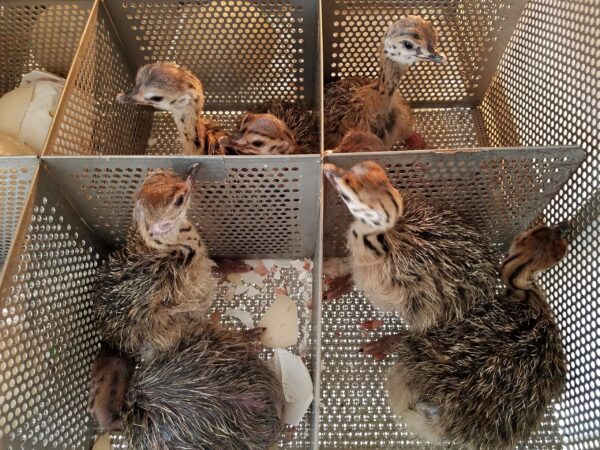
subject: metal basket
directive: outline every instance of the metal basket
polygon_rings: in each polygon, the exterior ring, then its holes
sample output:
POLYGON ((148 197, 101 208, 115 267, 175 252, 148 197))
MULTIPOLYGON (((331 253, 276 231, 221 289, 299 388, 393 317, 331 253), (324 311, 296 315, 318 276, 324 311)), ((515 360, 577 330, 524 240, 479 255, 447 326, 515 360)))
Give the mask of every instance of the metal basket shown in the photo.
MULTIPOLYGON (((402 14, 419 14, 432 21, 440 33, 440 47, 449 59, 445 66, 421 65, 410 69, 400 89, 415 108, 416 126, 433 150, 325 156, 344 168, 369 158, 381 163, 397 187, 419 192, 438 206, 456 209, 502 247, 537 219, 556 222, 571 218, 575 225, 568 257, 542 278, 565 341, 569 362, 568 386, 560 401, 550 408, 540 429, 520 448, 585 450, 600 447, 598 371, 600 202, 597 54, 600 46, 597 1, 518 0, 184 0, 10 1, 0 3, 0 51, 0 94, 18 85, 20 75, 34 68, 46 69, 68 78, 41 161, 35 158, 0 158, 0 260, 7 259, 0 280, 0 448, 86 448, 93 438, 93 424, 85 412, 90 364, 98 342, 90 310, 90 287, 96 270, 108 251, 123 242, 133 204, 132 196, 151 168, 182 169, 197 160, 202 165, 191 214, 214 256, 287 258, 310 258, 313 262, 313 310, 308 325, 308 361, 315 384, 315 400, 307 417, 281 448, 387 449, 432 447, 411 437, 390 411, 382 381, 393 361, 376 363, 357 353, 358 345, 404 326, 395 316, 385 314, 383 328, 366 336, 357 324, 378 314, 358 292, 320 305, 322 256, 343 255, 348 213, 321 178, 322 156, 268 157, 174 157, 180 152, 171 116, 114 102, 117 93, 131 87, 138 66, 157 60, 174 60, 192 69, 205 82, 208 112, 231 130, 247 107, 276 98, 306 103, 322 118, 322 84, 350 75, 376 75, 376 47, 386 26, 402 14)), ((114 448, 126 448, 119 436, 113 437, 114 448)))

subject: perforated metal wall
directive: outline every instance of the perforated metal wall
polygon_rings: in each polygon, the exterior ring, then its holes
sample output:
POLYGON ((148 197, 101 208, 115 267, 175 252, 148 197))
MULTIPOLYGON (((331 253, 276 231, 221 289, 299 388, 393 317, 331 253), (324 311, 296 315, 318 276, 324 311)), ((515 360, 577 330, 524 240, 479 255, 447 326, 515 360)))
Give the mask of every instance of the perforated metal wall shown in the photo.
POLYGON ((91 27, 86 30, 86 35, 72 75, 73 80, 66 88, 67 95, 58 112, 59 121, 55 131, 51 136, 46 153, 50 155, 91 155, 114 154, 137 154, 144 153, 151 126, 152 114, 149 110, 115 102, 117 94, 131 88, 134 81, 134 73, 130 67, 126 57, 121 53, 120 45, 102 6, 97 4, 92 17, 91 27))
POLYGON ((2 268, 18 225, 36 170, 39 164, 38 158, 32 157, 2 157, 0 160, 0 273, 2 272, 2 268))
POLYGON ((600 74, 597 63, 600 52, 600 4, 597 0, 585 1, 532 0, 528 4, 505 53, 482 108, 491 141, 496 145, 551 145, 578 144, 587 152, 587 158, 574 176, 544 211, 545 220, 556 222, 569 219, 576 223, 567 260, 543 277, 553 308, 559 319, 569 359, 568 383, 558 414, 564 447, 577 450, 600 448, 600 391, 598 387, 598 367, 600 316, 600 252, 600 177, 599 86, 600 74))
POLYGON ((15 251, 7 262, 7 271, 1 288, 0 335, 0 446, 7 449, 32 448, 38 449, 57 448, 69 449, 84 448, 91 441, 91 430, 86 410, 90 365, 99 337, 92 331, 91 303, 89 292, 94 273, 105 250, 70 208, 57 190, 46 172, 41 173, 25 213, 27 218, 15 246, 15 251))
POLYGON ((413 104, 436 106, 442 105, 453 106, 460 104, 477 105, 481 100, 507 38, 515 24, 524 2, 517 1, 437 0, 323 0, 323 25, 325 82, 350 76, 377 77, 379 61, 378 51, 384 32, 393 21, 404 15, 411 14, 419 15, 432 22, 440 36, 440 50, 449 58, 445 66, 426 63, 414 65, 401 83, 401 91, 405 98, 413 104))
POLYGON ((133 196, 151 169, 170 168, 181 174, 195 162, 201 162, 198 180, 189 215, 200 231, 211 253, 223 257, 266 257, 275 255, 279 258, 309 257, 313 255, 319 219, 317 202, 320 186, 320 158, 316 156, 296 156, 292 157, 265 157, 248 159, 244 157, 163 158, 159 157, 95 159, 77 158, 52 158, 47 160, 52 173, 67 189, 67 195, 75 203, 77 211, 99 236, 112 245, 122 243, 129 227, 134 203, 133 196))
MULTIPOLYGON (((584 157, 584 152, 575 148, 558 147, 554 148, 537 148, 493 149, 470 151, 466 150, 454 152, 434 151, 340 155, 329 155, 327 160, 346 169, 365 159, 376 161, 384 167, 393 183, 401 190, 417 192, 439 207, 456 211, 498 244, 507 244, 517 233, 526 228, 580 164, 584 157)), ((326 256, 345 254, 345 233, 351 217, 335 191, 326 184, 325 189, 326 210, 324 251, 326 256)))
POLYGON ((317 43, 316 25, 318 18, 318 2, 314 0, 307 1, 289 0, 191 0, 178 2, 155 0, 144 2, 125 2, 121 0, 106 0, 110 13, 130 55, 138 66, 159 60, 175 61, 187 67, 199 76, 205 86, 208 109, 242 110, 251 103, 261 103, 274 98, 291 101, 304 99, 311 105, 315 93, 313 64, 316 59, 317 43))
POLYGON ((19 85, 22 75, 34 69, 43 69, 64 77, 68 74, 93 2, 84 0, 75 2, 66 0, 25 1, 4 0, 0 5, 0 96, 19 85))

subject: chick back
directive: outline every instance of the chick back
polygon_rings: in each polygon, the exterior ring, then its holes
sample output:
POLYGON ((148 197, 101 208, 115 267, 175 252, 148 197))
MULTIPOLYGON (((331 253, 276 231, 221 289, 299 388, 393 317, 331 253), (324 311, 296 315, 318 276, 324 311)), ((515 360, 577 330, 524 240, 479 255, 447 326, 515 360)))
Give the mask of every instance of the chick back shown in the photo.
POLYGON ((265 449, 277 440, 283 426, 282 417, 284 402, 282 387, 272 371, 259 358, 255 348, 241 333, 226 330, 214 324, 205 324, 195 330, 194 335, 186 336, 179 345, 144 365, 135 373, 127 398, 124 421, 125 434, 132 448, 144 450, 169 449, 265 449))
POLYGON ((150 357, 157 351, 162 351, 176 344, 192 327, 205 318, 212 301, 215 285, 211 272, 213 263, 206 254, 204 246, 197 247, 191 251, 185 248, 162 251, 148 248, 136 232, 123 248, 112 254, 98 272, 94 290, 94 309, 97 325, 105 340, 128 354, 150 357))
POLYGON ((566 362, 558 328, 549 308, 541 311, 531 308, 528 304, 502 297, 478 303, 461 321, 430 329, 423 333, 403 332, 393 350, 398 354, 398 362, 390 374, 388 384, 393 399, 393 387, 400 384, 400 379, 407 385, 418 401, 434 406, 437 424, 444 434, 443 438, 458 444, 483 449, 514 448, 517 443, 526 439, 539 424, 550 402, 560 394, 565 384, 566 362))

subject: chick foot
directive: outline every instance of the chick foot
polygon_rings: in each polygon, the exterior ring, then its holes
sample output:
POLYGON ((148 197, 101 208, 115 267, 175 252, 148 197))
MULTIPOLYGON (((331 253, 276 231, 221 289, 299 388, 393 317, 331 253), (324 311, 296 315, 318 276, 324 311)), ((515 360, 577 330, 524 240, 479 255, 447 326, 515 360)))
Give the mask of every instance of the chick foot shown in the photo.
POLYGON ((351 274, 345 275, 333 278, 329 278, 325 281, 328 286, 324 293, 324 299, 327 301, 331 301, 339 298, 353 290, 353 280, 351 274))

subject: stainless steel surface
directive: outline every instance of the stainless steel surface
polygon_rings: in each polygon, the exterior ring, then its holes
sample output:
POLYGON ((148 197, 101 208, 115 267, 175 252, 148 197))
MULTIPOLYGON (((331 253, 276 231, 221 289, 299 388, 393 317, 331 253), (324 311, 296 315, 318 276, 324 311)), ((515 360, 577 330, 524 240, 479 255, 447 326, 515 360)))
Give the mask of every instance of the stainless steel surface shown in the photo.
POLYGON ((2 274, 2 269, 7 256, 21 217, 36 171, 39 165, 39 160, 34 157, 0 157, 0 274, 2 274))
POLYGON ((201 164, 190 216, 198 227, 211 253, 219 256, 296 258, 313 256, 318 232, 320 179, 320 157, 308 156, 247 158, 243 157, 118 157, 98 159, 84 158, 46 158, 47 163, 54 177, 62 182, 65 193, 87 224, 110 245, 122 243, 130 223, 134 201, 133 197, 150 169, 169 168, 182 172, 194 162, 201 164))
MULTIPOLYGON (((394 425, 380 380, 391 362, 375 363, 355 353, 359 343, 402 326, 397 319, 386 315, 384 329, 366 336, 356 329, 359 322, 376 314, 357 292, 319 310, 321 254, 341 254, 348 215, 328 188, 322 189, 319 156, 284 158, 163 158, 159 157, 61 158, 54 155, 175 154, 179 149, 170 116, 115 103, 116 93, 131 87, 137 66, 158 59, 171 59, 192 67, 205 81, 210 113, 230 129, 247 105, 273 98, 303 99, 322 115, 322 82, 351 75, 375 76, 377 45, 386 26, 402 13, 420 14, 433 20, 441 35, 441 48, 450 59, 446 66, 423 64, 410 70, 400 90, 415 106, 416 127, 433 149, 460 148, 472 151, 334 155, 330 159, 346 168, 367 157, 383 163, 397 186, 420 191, 439 205, 457 207, 501 244, 536 219, 575 221, 568 258, 542 278, 565 338, 570 368, 566 393, 526 448, 587 450, 600 446, 596 356, 599 352, 600 155, 597 57, 600 44, 598 0, 485 0, 328 0, 304 2, 293 0, 95 1, 45 0, 8 0, 0 4, 0 56, 0 94, 14 88, 23 72, 43 67, 65 76, 73 65, 43 160, 46 165, 27 198, 25 183, 4 191, 0 159, 0 210, 4 221, 0 230, 15 237, 0 289, 0 442, 1 448, 84 448, 92 426, 84 412, 89 363, 98 338, 91 332, 88 291, 97 255, 122 242, 133 203, 132 196, 149 169, 160 167, 184 168, 194 159, 204 164, 192 214, 215 255, 232 256, 313 257, 312 370, 320 400, 313 403, 310 430, 303 428, 291 447, 355 449, 428 448, 409 438, 402 424, 394 425), (15 199, 14 208, 1 195, 15 199), (19 215, 24 223, 14 231, 19 215)), ((29 183, 34 172, 17 175, 29 183)))
POLYGON ((151 130, 152 114, 149 109, 117 103, 116 98, 117 94, 131 88, 133 84, 135 73, 116 36, 109 18, 101 2, 97 1, 94 8, 89 25, 86 29, 78 55, 71 73, 57 114, 60 120, 49 136, 45 151, 46 155, 72 155, 143 154, 151 130))
POLYGON ((0 5, 0 96, 18 86, 22 75, 36 69, 43 69, 66 78, 78 47, 80 38, 87 20, 93 1, 45 0, 36 1, 10 0, 3 0, 0 5))
MULTIPOLYGON (((584 159, 585 154, 580 148, 570 147, 526 148, 507 149, 493 148, 469 150, 408 151, 393 153, 367 153, 346 155, 334 154, 327 157, 328 161, 347 169, 360 161, 373 160, 382 165, 397 188, 419 193, 438 207, 457 211, 471 224, 484 232, 495 243, 505 245, 519 232, 527 227, 543 209, 584 159)), ((345 233, 351 216, 331 186, 325 185, 325 230, 324 247, 325 257, 345 254, 345 233)))
POLYGON ((599 1, 581 0, 566 2, 556 0, 538 0, 529 2, 505 52, 482 108, 492 145, 521 145, 532 146, 578 144, 587 152, 587 158, 576 173, 543 211, 544 218, 552 223, 567 219, 575 221, 570 250, 566 260, 542 277, 563 333, 569 361, 568 383, 558 410, 558 415, 564 448, 581 450, 600 447, 600 397, 598 365, 600 318, 600 194, 600 133, 598 122, 600 116, 599 73, 596 55, 600 53, 599 1))
POLYGON ((512 0, 479 1, 475 0, 323 0, 323 19, 324 37, 323 46, 325 82, 352 76, 376 77, 378 73, 378 51, 384 31, 393 21, 404 15, 415 14, 430 20, 437 29, 440 40, 440 49, 448 58, 447 63, 442 65, 424 63, 413 66, 401 83, 401 91, 405 98, 415 106, 427 107, 476 106, 481 103, 504 47, 517 21, 526 1, 512 0))
POLYGON ((208 109, 231 110, 244 110, 247 105, 277 98, 289 100, 303 100, 312 105, 315 93, 315 74, 312 69, 317 50, 316 31, 318 16, 318 1, 280 0, 251 0, 235 1, 231 0, 176 2, 165 0, 152 0, 144 2, 134 2, 118 0, 105 0, 112 19, 135 67, 159 60, 177 61, 198 75, 205 85, 208 109))
POLYGON ((106 250, 69 206, 46 171, 41 171, 25 209, 25 217, 12 251, 7 260, 6 275, 0 288, 1 309, 0 336, 0 447, 8 449, 84 448, 89 444, 91 437, 90 421, 86 411, 86 406, 91 359, 96 350, 98 336, 93 330, 90 306, 90 290, 94 273, 106 250))

